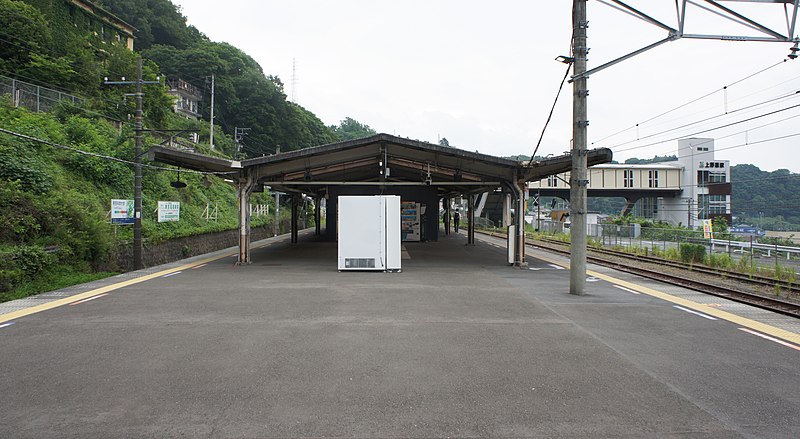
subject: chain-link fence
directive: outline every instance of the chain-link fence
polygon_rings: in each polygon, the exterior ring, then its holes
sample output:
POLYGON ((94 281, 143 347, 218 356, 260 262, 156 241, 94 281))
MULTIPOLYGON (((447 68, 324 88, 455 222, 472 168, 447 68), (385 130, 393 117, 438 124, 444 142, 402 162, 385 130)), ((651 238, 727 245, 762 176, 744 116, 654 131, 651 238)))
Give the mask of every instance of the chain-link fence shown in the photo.
POLYGON ((62 101, 66 101, 74 105, 81 105, 82 99, 78 97, 56 90, 29 83, 12 78, 0 75, 0 94, 10 96, 12 102, 15 107, 23 107, 34 112, 47 112, 51 111, 62 101))

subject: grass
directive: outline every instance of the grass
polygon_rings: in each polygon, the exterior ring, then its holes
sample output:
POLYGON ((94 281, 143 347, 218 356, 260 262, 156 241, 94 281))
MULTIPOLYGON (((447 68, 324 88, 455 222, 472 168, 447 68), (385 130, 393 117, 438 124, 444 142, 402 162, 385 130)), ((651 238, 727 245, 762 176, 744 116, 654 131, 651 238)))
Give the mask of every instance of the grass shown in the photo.
POLYGON ((40 274, 35 280, 24 283, 14 290, 6 292, 0 293, 0 303, 23 298, 49 291, 51 291, 112 276, 119 273, 102 272, 90 273, 80 272, 71 267, 59 267, 40 274))

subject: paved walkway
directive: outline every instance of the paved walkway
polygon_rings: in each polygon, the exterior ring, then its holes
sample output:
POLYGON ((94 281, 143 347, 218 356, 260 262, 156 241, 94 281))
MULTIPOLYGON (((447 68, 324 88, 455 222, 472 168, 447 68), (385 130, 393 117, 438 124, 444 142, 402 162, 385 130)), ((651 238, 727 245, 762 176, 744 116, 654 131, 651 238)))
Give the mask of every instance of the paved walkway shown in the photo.
POLYGON ((506 266, 505 250, 482 241, 467 247, 465 235, 452 235, 434 243, 407 243, 402 273, 336 272, 336 244, 304 238, 298 246, 274 239, 256 243, 251 266, 239 267, 224 253, 174 264, 75 289, 76 296, 55 298, 33 314, 27 308, 0 315, 0 437, 209 437, 213 438, 312 437, 575 437, 800 438, 800 339, 791 322, 774 316, 766 323, 749 308, 741 312, 687 291, 594 267, 587 297, 567 295, 569 275, 558 258, 542 254, 526 271, 506 266))

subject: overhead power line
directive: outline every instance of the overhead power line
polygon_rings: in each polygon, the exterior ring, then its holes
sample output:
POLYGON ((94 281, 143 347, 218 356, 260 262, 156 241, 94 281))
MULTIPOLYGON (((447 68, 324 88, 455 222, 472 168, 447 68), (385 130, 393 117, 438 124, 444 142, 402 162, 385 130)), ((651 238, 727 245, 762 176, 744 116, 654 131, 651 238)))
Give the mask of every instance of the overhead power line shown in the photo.
POLYGON ((787 58, 783 60, 737 80, 730 84, 691 100, 643 121, 613 133, 596 141, 592 142, 592 144, 598 143, 618 135, 635 128, 678 110, 694 103, 702 100, 720 92, 724 91, 729 87, 736 85, 746 80, 756 76, 786 62, 787 58))
MULTIPOLYGON (((96 153, 65 145, 57 144, 57 143, 0 128, 0 132, 11 136, 48 145, 52 147, 71 151, 80 154, 93 157, 131 165, 135 165, 135 162, 111 156, 96 153)), ((202 175, 226 175, 234 173, 236 171, 228 172, 209 172, 179 169, 183 172, 202 175)), ((141 166, 151 169, 169 171, 173 172, 177 169, 151 165, 143 164, 141 166)))
POLYGON ((751 109, 764 105, 775 103, 782 100, 800 95, 800 91, 795 91, 795 92, 777 97, 735 110, 726 113, 713 116, 702 119, 656 133, 641 137, 637 139, 621 143, 610 147, 612 149, 646 139, 651 138, 686 128, 722 117, 728 116, 732 114, 751 109))
MULTIPOLYGON (((720 129, 726 128, 775 114, 792 109, 800 107, 800 104, 790 106, 752 117, 738 121, 691 133, 659 141, 633 147, 618 150, 617 152, 627 151, 644 148, 650 146, 657 145, 672 141, 678 140, 683 138, 690 137, 720 129)), ((619 146, 623 146, 625 144, 620 144, 610 148, 612 149, 619 146)))

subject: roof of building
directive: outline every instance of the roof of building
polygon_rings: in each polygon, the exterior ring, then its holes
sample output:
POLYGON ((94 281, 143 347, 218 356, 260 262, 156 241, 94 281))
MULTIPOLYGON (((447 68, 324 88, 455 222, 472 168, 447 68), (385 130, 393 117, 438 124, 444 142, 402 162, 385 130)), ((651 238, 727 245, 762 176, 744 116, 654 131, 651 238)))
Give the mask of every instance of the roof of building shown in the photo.
MULTIPOLYGON (((571 169, 571 155, 566 155, 530 164, 465 150, 423 142, 385 134, 378 135, 238 161, 220 159, 159 146, 151 148, 149 158, 165 163, 201 171, 249 173, 261 183, 281 191, 291 191, 314 194, 330 185, 427 185, 436 186, 440 196, 481 192, 515 184, 520 180, 529 181, 571 169)), ((606 148, 588 151, 587 157, 590 165, 608 162, 612 157, 611 151, 606 148)))

